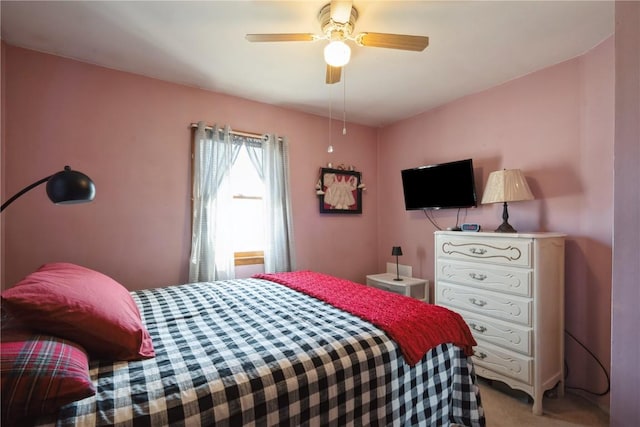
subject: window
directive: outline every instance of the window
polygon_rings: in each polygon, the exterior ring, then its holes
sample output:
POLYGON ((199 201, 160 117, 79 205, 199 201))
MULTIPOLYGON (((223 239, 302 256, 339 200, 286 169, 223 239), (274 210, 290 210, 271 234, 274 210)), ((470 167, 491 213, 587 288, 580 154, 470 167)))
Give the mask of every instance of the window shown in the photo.
POLYGON ((238 264, 259 263, 261 257, 265 272, 292 271, 295 267, 295 255, 293 241, 290 193, 288 174, 288 141, 273 134, 266 134, 256 138, 240 132, 232 133, 227 125, 223 129, 218 126, 208 127, 201 121, 197 123, 193 144, 193 174, 192 231, 191 253, 189 259, 189 282, 195 282, 231 279, 235 277, 237 255, 238 264), (264 205, 273 198, 277 198, 273 210, 264 205), (232 174, 235 178, 236 187, 234 192, 232 174), (237 215, 234 209, 234 199, 237 206, 237 215), (253 168, 254 162, 259 167, 253 168))
POLYGON ((265 216, 264 205, 265 186, 250 158, 246 147, 243 146, 240 151, 231 169, 231 179, 233 195, 233 217, 234 251, 235 265, 264 264, 264 220, 265 216))

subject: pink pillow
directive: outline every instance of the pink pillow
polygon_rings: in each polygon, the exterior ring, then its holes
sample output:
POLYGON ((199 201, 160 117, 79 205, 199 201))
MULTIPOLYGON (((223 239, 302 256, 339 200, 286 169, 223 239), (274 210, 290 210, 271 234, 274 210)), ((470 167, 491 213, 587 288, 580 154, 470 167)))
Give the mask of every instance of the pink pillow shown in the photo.
POLYGON ((87 354, 83 348, 73 342, 24 330, 8 331, 3 327, 0 348, 0 372, 2 425, 27 425, 25 418, 32 418, 57 411, 63 405, 94 395, 95 388, 89 375, 87 354))
POLYGON ((139 311, 128 290, 114 280, 103 274, 77 265, 66 263, 52 263, 44 265, 14 286, 1 294, 1 299, 11 314, 34 329, 42 331, 76 342, 84 347, 91 355, 99 358, 115 360, 136 360, 155 356, 153 345, 148 332, 142 323, 139 311))

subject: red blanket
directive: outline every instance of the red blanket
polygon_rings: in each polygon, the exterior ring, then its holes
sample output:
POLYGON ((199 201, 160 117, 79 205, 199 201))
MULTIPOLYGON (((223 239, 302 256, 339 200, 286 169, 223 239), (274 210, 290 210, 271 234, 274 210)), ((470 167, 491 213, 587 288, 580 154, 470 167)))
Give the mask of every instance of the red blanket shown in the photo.
POLYGON ((443 307, 428 304, 412 298, 384 291, 328 275, 307 271, 299 271, 285 273, 259 274, 254 277, 276 282, 321 300, 371 323, 386 332, 399 346, 407 363, 414 366, 431 348, 444 343, 452 343, 462 348, 468 356, 472 355, 472 348, 476 343, 468 327, 460 315, 443 307))

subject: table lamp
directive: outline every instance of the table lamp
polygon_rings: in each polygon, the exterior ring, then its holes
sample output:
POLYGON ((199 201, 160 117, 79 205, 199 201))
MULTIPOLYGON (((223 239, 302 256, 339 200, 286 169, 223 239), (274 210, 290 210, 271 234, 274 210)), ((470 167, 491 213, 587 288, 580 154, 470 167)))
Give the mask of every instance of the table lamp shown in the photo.
POLYGON ((397 277, 393 279, 396 281, 400 281, 404 280, 399 276, 399 270, 398 257, 403 255, 401 246, 393 246, 392 249, 392 256, 396 256, 396 263, 397 277))
POLYGON ((496 203, 503 203, 503 215, 502 213, 503 223, 494 231, 499 232, 506 232, 515 233, 516 231, 508 222, 509 215, 508 214, 507 202, 511 202, 529 200, 533 200, 534 198, 523 174, 519 169, 508 170, 504 170, 491 172, 487 180, 481 204, 496 203))

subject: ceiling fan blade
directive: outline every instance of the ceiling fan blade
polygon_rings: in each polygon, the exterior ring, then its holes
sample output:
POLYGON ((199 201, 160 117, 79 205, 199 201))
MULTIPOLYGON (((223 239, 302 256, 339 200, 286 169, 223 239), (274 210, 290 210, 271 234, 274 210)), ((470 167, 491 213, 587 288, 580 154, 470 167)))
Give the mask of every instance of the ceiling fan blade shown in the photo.
POLYGON ((422 51, 428 46, 429 38, 425 36, 419 36, 395 34, 377 33, 362 33, 357 36, 357 43, 363 46, 388 48, 415 51, 422 51))
POLYGON ((331 19, 335 22, 341 23, 345 24, 348 23, 351 17, 352 5, 352 0, 331 0, 330 13, 331 19))
POLYGON ((330 65, 327 65, 326 70, 326 84, 334 84, 339 82, 341 78, 341 73, 342 67, 334 67, 330 65))
POLYGON ((251 42, 276 42, 299 41, 315 41, 315 35, 311 33, 275 33, 273 34, 247 34, 246 39, 251 42))

